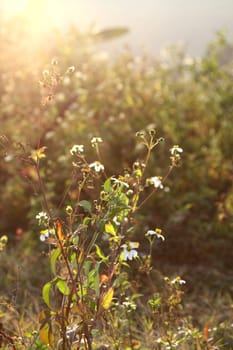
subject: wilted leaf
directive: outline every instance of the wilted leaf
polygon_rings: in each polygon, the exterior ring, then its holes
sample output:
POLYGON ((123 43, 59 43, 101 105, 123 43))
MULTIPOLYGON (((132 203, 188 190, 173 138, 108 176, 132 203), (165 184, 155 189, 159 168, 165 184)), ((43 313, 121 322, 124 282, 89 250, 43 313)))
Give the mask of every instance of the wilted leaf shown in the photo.
POLYGON ((43 324, 49 321, 51 316, 50 310, 44 310, 40 312, 39 317, 39 321, 41 325, 42 327, 43 325, 43 324))
POLYGON ((62 223, 60 219, 57 219, 56 222, 56 229, 57 235, 59 240, 64 240, 65 238, 65 236, 62 229, 62 223))
POLYGON ((106 225, 105 223, 105 232, 111 234, 113 236, 117 235, 116 234, 115 228, 114 227, 111 223, 107 223, 106 225))
POLYGON ((43 344, 48 345, 52 347, 54 344, 54 336, 52 332, 51 324, 46 322, 46 323, 43 324, 40 329, 39 332, 40 339, 43 344))
POLYGON ((203 332, 205 340, 208 341, 209 339, 209 331, 210 321, 207 321, 207 322, 204 327, 203 332))
POLYGON ((114 292, 113 288, 110 288, 104 296, 102 300, 101 306, 106 310, 109 309, 111 304, 114 292))

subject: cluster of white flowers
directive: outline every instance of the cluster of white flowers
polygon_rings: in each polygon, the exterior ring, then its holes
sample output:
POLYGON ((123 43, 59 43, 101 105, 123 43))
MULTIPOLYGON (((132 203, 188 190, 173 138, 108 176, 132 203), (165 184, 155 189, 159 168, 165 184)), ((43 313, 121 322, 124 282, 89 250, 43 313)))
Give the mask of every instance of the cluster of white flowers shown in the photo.
POLYGON ((94 162, 90 164, 89 163, 89 167, 94 169, 94 171, 98 173, 102 171, 104 171, 104 165, 99 162, 100 161, 96 161, 94 162))
POLYGON ((155 237, 162 240, 163 242, 165 239, 165 237, 161 234, 162 232, 163 231, 159 228, 154 229, 156 230, 148 230, 146 234, 144 235, 147 237, 155 237))
MULTIPOLYGON (((137 257, 138 257, 138 251, 136 250, 139 246, 139 243, 137 242, 126 242, 125 244, 121 245, 121 248, 123 248, 123 253, 122 251, 123 257, 123 261, 132 260, 137 257)), ((165 237, 161 234, 162 232, 163 231, 159 228, 154 229, 156 230, 148 230, 145 235, 146 237, 153 238, 155 237, 162 240, 163 242, 165 239, 165 237)), ((184 280, 179 280, 179 283, 182 284, 181 282, 186 283, 182 281, 184 280)))
POLYGON ((152 185, 156 188, 158 188, 163 189, 164 185, 163 187, 162 181, 162 177, 153 176, 155 177, 148 178, 147 181, 147 185, 152 185))
POLYGON ((83 153, 84 151, 84 146, 82 145, 74 145, 70 150, 71 155, 74 155, 78 153, 83 153))
POLYGON ((130 301, 128 297, 126 297, 124 302, 122 302, 122 304, 127 310, 129 312, 133 310, 137 310, 135 309, 137 308, 135 303, 132 301, 130 301))
POLYGON ((47 213, 43 211, 39 212, 36 216, 37 221, 38 220, 39 225, 47 225, 49 220, 49 217, 47 213))

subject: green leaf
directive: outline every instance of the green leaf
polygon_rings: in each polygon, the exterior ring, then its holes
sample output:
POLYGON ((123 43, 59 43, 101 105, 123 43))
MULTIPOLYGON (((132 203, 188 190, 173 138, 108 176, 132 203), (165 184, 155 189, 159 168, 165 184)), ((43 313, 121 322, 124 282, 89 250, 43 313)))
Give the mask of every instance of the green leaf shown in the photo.
POLYGON ((73 269, 77 269, 77 252, 75 251, 70 251, 68 255, 68 260, 70 263, 73 269))
POLYGON ((44 301, 47 305, 50 309, 51 308, 50 299, 50 295, 53 285, 51 282, 46 283, 43 287, 42 292, 42 297, 44 301))
POLYGON ((99 220, 99 222, 97 222, 98 228, 101 232, 104 232, 105 230, 105 221, 103 220, 99 220))
POLYGON ((79 206, 83 207, 85 211, 89 212, 90 214, 91 212, 91 203, 85 200, 83 200, 79 202, 79 206))
POLYGON ((89 275, 88 274, 91 268, 92 262, 88 260, 86 260, 83 267, 84 269, 85 275, 89 275))
POLYGON ((109 258, 105 256, 98 245, 95 245, 96 249, 96 253, 99 258, 104 262, 106 262, 108 259, 109 258))
POLYGON ((61 253, 61 252, 60 248, 55 249, 53 250, 50 258, 50 262, 51 270, 54 275, 56 275, 56 264, 57 260, 61 253))
POLYGON ((84 226, 88 225, 91 220, 91 218, 89 217, 85 217, 83 220, 83 225, 86 225, 84 226))
POLYGON ((62 279, 59 278, 56 284, 57 287, 62 294, 67 296, 67 295, 71 294, 69 293, 71 292, 69 287, 68 286, 66 281, 62 279))
POLYGON ((111 191, 111 178, 108 178, 105 182, 103 188, 104 186, 104 191, 108 193, 111 191))
POLYGON ((97 267, 95 269, 90 271, 88 275, 88 283, 89 287, 95 290, 97 298, 99 295, 99 265, 97 265, 97 267))
POLYGON ((124 27, 114 27, 116 28, 111 28, 100 31, 94 34, 93 37, 97 40, 111 40, 119 37, 128 33, 128 28, 124 27))

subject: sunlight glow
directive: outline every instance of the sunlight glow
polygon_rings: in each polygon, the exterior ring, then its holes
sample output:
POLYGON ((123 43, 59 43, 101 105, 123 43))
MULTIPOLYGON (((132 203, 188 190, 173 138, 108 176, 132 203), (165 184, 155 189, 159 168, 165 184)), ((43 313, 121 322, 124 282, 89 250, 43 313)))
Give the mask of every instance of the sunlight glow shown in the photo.
POLYGON ((16 2, 13 0, 8 0, 7 2, 3 3, 3 10, 6 16, 8 17, 12 16, 17 15, 22 12, 25 8, 28 2, 28 0, 19 0, 16 2))
POLYGON ((26 54, 31 60, 32 56, 36 58, 41 49, 46 50, 50 48, 55 42, 55 38, 51 39, 51 33, 57 30, 66 33, 66 29, 69 30, 72 23, 71 15, 75 17, 75 20, 79 27, 83 24, 82 19, 89 21, 89 16, 91 11, 87 11, 81 0, 70 0, 70 2, 66 0, 0 0, 0 20, 2 18, 5 22, 0 31, 4 34, 5 28, 11 28, 12 38, 15 42, 15 46, 17 53, 14 61, 21 62, 26 62, 26 54))
POLYGON ((42 30, 53 27, 65 28, 69 25, 73 23, 77 24, 81 28, 89 28, 90 24, 93 24, 96 20, 101 19, 99 15, 99 11, 102 12, 95 2, 93 4, 87 1, 87 2, 80 0, 8 0, 0 0, 0 12, 4 17, 8 19, 16 17, 22 17, 29 22, 32 29, 39 25, 42 30))
POLYGON ((49 28, 54 25, 56 21, 56 17, 60 16, 61 12, 59 7, 59 3, 55 0, 8 0, 3 6, 3 11, 6 17, 10 18, 15 17, 21 18, 26 23, 29 31, 32 36, 36 36, 37 34, 45 32, 49 28))

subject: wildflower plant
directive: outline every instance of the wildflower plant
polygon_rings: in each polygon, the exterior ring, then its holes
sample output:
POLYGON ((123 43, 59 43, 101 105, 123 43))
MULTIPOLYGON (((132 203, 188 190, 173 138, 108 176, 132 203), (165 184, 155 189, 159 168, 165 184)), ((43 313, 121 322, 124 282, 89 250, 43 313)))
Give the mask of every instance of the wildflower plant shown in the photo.
MULTIPOLYGON (((165 190, 164 183, 174 168, 180 165, 183 149, 176 144, 170 150, 170 163, 166 172, 147 177, 147 172, 152 152, 164 139, 156 136, 156 131, 152 129, 146 131, 142 130, 135 135, 144 148, 144 156, 133 163, 131 168, 121 174, 108 174, 101 151, 104 140, 98 136, 91 137, 90 143, 95 153, 95 160, 89 160, 85 153, 86 146, 82 144, 75 144, 67 151, 71 160, 72 172, 71 185, 65 190, 65 194, 59 206, 59 216, 57 209, 52 207, 46 190, 46 179, 44 170, 47 158, 47 147, 38 144, 26 160, 35 171, 35 177, 42 195, 42 210, 34 216, 38 226, 38 237, 42 244, 47 245, 51 277, 42 287, 42 295, 44 306, 39 315, 40 330, 29 337, 19 337, 11 344, 21 350, 26 348, 70 350, 75 349, 97 349, 104 333, 104 342, 113 349, 132 349, 143 348, 142 339, 139 335, 140 331, 149 331, 150 337, 145 349, 160 349, 162 344, 166 349, 174 349, 187 340, 188 336, 182 336, 177 331, 181 324, 182 286, 186 282, 179 277, 163 279, 164 293, 160 292, 153 280, 152 248, 156 241, 164 242, 165 236, 161 228, 149 229, 143 236, 149 243, 148 253, 144 251, 143 245, 134 240, 135 218, 138 212, 143 206, 156 192, 165 190), (132 278, 131 271, 145 272, 152 294, 149 298, 135 290, 136 279, 132 278), (135 329, 134 320, 144 304, 147 297, 148 314, 143 328, 135 329), (85 197, 86 191, 93 191, 92 200, 85 197)), ((56 69, 57 62, 53 62, 51 71, 44 71, 40 85, 47 90, 48 96, 44 96, 43 102, 44 106, 52 99, 58 85, 64 77, 56 69)), ((72 74, 75 67, 71 67, 65 74, 72 74)))
MULTIPOLYGON (((143 332, 150 330, 149 342, 144 349, 160 348, 161 343, 165 348, 174 349, 189 337, 180 337, 176 331, 181 322, 182 287, 185 282, 179 276, 171 280, 167 278, 163 279, 164 293, 159 292, 153 280, 152 247, 156 241, 164 242, 165 237, 161 228, 150 229, 143 235, 149 244, 148 252, 143 251, 143 245, 134 240, 136 214, 156 192, 165 190, 164 183, 174 168, 180 165, 182 149, 176 145, 170 149, 170 163, 166 172, 147 177, 147 172, 152 152, 165 139, 156 137, 155 129, 136 133, 137 140, 144 146, 144 156, 133 163, 131 168, 121 174, 108 174, 104 164, 101 149, 104 140, 98 136, 91 137, 90 143, 95 152, 95 160, 90 161, 85 153, 86 146, 82 144, 75 144, 67 151, 71 160, 72 172, 71 185, 65 190, 65 194, 59 206, 59 216, 57 209, 52 207, 46 189, 46 179, 44 170, 47 158, 47 147, 38 144, 26 160, 35 171, 35 178, 42 195, 42 209, 35 216, 38 226, 38 237, 42 244, 47 245, 51 277, 42 287, 42 295, 44 306, 39 315, 40 330, 29 337, 18 337, 12 344, 21 350, 31 346, 37 349, 58 349, 62 350, 81 349, 97 349, 104 333, 104 342, 113 349, 132 349, 143 348, 142 339, 139 334, 143 327, 136 330, 134 320, 141 309, 146 297, 134 289, 136 279, 132 278, 131 271, 145 272, 152 294, 147 300, 148 313, 143 332), (85 197, 87 191, 93 191, 92 201, 85 197)), ((44 98, 43 104, 47 104, 54 94, 58 84, 63 78, 55 68, 50 71, 43 71, 43 80, 40 84, 49 91, 49 96, 44 98)), ((72 67, 66 74, 74 73, 72 67)))
MULTIPOLYGON (((177 163, 172 160, 167 172, 163 177, 157 176, 147 179, 146 172, 152 150, 164 139, 156 138, 154 130, 138 132, 137 136, 145 147, 145 158, 135 161, 131 169, 121 175, 107 175, 101 156, 100 148, 104 141, 99 137, 93 137, 90 142, 96 152, 97 160, 92 162, 85 158, 84 145, 75 144, 70 150, 73 169, 73 184, 76 188, 76 197, 69 195, 69 189, 66 191, 67 195, 64 199, 64 210, 62 215, 58 217, 53 214, 57 211, 50 207, 46 194, 44 181, 41 175, 41 162, 45 157, 45 147, 35 150, 30 157, 35 167, 44 202, 42 211, 35 216, 41 229, 40 234, 40 240, 49 246, 48 250, 52 279, 43 285, 42 296, 46 307, 39 314, 40 326, 39 336, 42 343, 54 349, 93 349, 97 338, 101 336, 101 328, 105 330, 117 350, 120 339, 124 343, 123 336, 130 338, 130 329, 128 313, 136 311, 137 305, 127 271, 136 261, 141 259, 140 244, 133 240, 135 214, 156 191, 163 189, 163 183, 177 163), (121 326, 122 335, 118 340, 116 325, 114 319, 114 315, 120 317, 122 312, 125 316, 125 321, 128 326, 121 326), (83 199, 85 190, 99 188, 99 195, 92 201, 83 199), (145 196, 144 192, 145 187, 151 187, 150 193, 145 196)), ((157 228, 153 230, 147 230, 146 237, 150 243, 149 258, 149 270, 151 270, 151 261, 152 245, 155 239, 164 240, 161 229, 157 228)), ((160 296, 156 302, 153 298, 150 304, 154 306, 159 304, 160 296)), ((177 157, 178 149, 171 153, 173 157, 177 157)))
MULTIPOLYGON (((232 227, 232 183, 231 178, 233 137, 232 130, 232 63, 222 59, 230 43, 220 34, 209 47, 203 57, 187 65, 184 52, 172 48, 167 63, 155 61, 146 55, 137 58, 130 50, 108 62, 90 49, 90 38, 73 29, 66 36, 51 32, 54 44, 47 52, 55 56, 65 53, 64 61, 53 59, 40 76, 42 106, 38 108, 37 90, 35 76, 46 60, 45 46, 36 52, 36 66, 31 54, 31 39, 27 29, 15 22, 19 32, 12 23, 5 25, 1 37, 1 79, 2 85, 0 149, 1 153, 1 236, 0 240, 1 290, 11 299, 11 280, 18 285, 17 307, 24 308, 20 295, 30 283, 35 291, 42 279, 51 282, 50 303, 66 306, 66 297, 59 290, 53 278, 64 279, 71 290, 73 283, 65 262, 66 257, 78 290, 83 290, 83 304, 89 309, 96 291, 88 287, 88 268, 82 266, 81 260, 91 263, 90 272, 101 261, 98 272, 102 294, 105 285, 114 290, 110 307, 97 317, 96 325, 90 331, 93 349, 98 339, 104 339, 97 347, 151 349, 182 348, 191 330, 180 316, 182 296, 178 291, 187 287, 174 278, 158 281, 152 257, 163 245, 162 235, 166 242, 169 232, 173 232, 174 244, 167 244, 168 261, 191 265, 193 251, 198 253, 198 264, 206 266, 209 275, 217 253, 219 268, 227 275, 226 267, 231 265, 230 247, 232 227), (176 144, 168 147, 173 168, 180 165, 183 158, 182 148, 188 151, 182 177, 174 181, 172 192, 160 200, 156 209, 161 222, 169 215, 167 230, 162 230, 157 222, 140 231, 138 224, 140 209, 150 199, 149 195, 158 195, 154 204, 170 189, 166 186, 165 160, 162 156, 157 168, 159 155, 147 162, 147 154, 133 163, 135 153, 144 151, 142 146, 131 150, 134 143, 130 130, 142 127, 156 122, 156 128, 176 144), (60 239, 64 253, 58 256, 51 278, 40 272, 47 259, 43 254, 37 267, 31 263, 41 249, 46 250, 50 260, 60 244, 57 235, 61 226, 64 237, 60 239), (32 219, 34 224, 38 224, 35 256, 30 253, 30 260, 26 257, 25 244, 36 244, 27 230, 32 226, 32 219), (74 268, 71 261, 72 248, 80 253, 79 270, 74 268), (94 230, 94 214, 99 232, 94 246, 87 252, 94 230), (22 257, 28 269, 27 277, 18 276, 18 261, 22 266, 22 257), (120 174, 119 164, 132 165, 132 169, 120 174), (104 190, 103 184, 109 178, 113 194, 104 190), (110 245, 119 249, 116 261, 117 268, 112 264, 114 251, 110 245), (24 168, 18 162, 21 158, 22 145, 26 145, 23 157, 26 161, 24 168), (103 214, 111 206, 114 214, 106 221, 103 214), (112 265, 115 269, 112 280, 106 280, 112 265), (68 187, 64 194, 64 201, 59 205, 64 184, 68 187), (114 209, 125 201, 129 201, 121 211, 114 209), (85 135, 90 135, 92 147, 88 147, 85 135), (31 143, 35 149, 28 159, 29 149, 31 143), (187 243, 191 236, 195 249, 187 243), (35 217, 42 211, 48 216, 35 217), (9 237, 10 244, 6 244, 5 232, 9 237), (121 192, 121 198, 115 196, 116 191, 121 192), (15 238, 18 243, 10 250, 15 238), (91 151, 99 153, 92 158, 91 151), (219 249, 223 242, 226 249, 219 249), (20 249, 19 260, 15 255, 20 249), (131 260, 125 258, 130 252, 131 260), (81 275, 77 278, 75 269, 81 275), (39 187, 43 197, 39 196, 39 187), (112 233, 115 229, 117 238, 112 233)), ((49 337, 54 337, 53 348, 62 347, 62 329, 66 329, 67 338, 74 348, 87 346, 83 335, 79 345, 75 343, 75 338, 81 337, 81 324, 70 317, 65 318, 64 327, 60 325, 63 313, 54 306, 44 308, 48 314, 40 316, 42 346, 37 334, 25 334, 22 339, 22 322, 19 327, 21 335, 14 344, 17 349, 46 349, 49 337)), ((193 277, 188 298, 196 289, 193 317, 200 309, 202 316, 197 318, 199 324, 204 324, 219 302, 218 314, 221 318, 230 313, 231 307, 226 308, 216 297, 215 287, 211 288, 214 304, 198 295, 210 282, 198 273, 198 282, 193 277), (212 304, 207 313, 203 310, 203 304, 212 304)), ((203 344, 201 332, 196 332, 197 340, 186 348, 211 348, 211 338, 217 339, 214 348, 232 348, 232 319, 228 325, 225 321, 217 330, 206 322, 203 344)), ((15 328, 8 314, 0 326, 0 349, 8 342, 7 348, 13 348, 14 336, 10 337, 15 328)), ((140 131, 137 136, 144 144, 146 150, 159 140, 151 132, 140 131)), ((214 285, 221 290, 227 287, 217 278, 214 285)), ((150 210, 144 209, 144 219, 151 218, 150 210)), ((73 298, 72 314, 78 304, 73 298)), ((93 34, 91 40, 100 39, 100 35, 93 34)))

